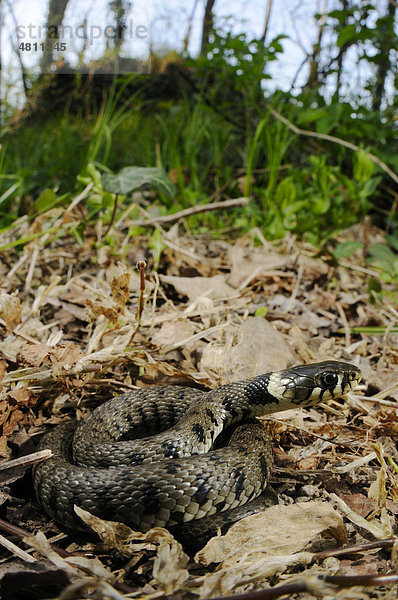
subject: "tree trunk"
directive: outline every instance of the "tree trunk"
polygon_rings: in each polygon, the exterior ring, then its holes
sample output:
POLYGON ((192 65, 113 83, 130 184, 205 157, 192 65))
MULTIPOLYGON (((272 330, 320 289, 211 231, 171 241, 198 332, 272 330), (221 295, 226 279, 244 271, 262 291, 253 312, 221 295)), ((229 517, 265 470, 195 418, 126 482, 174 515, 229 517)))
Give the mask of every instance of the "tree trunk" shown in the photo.
POLYGON ((322 16, 320 20, 318 31, 318 37, 316 41, 313 46, 313 50, 310 61, 310 66, 308 79, 305 87, 312 88, 317 88, 321 85, 319 67, 319 62, 322 44, 322 40, 325 27, 326 14, 327 10, 327 0, 324 0, 324 6, 322 12, 322 16))
POLYGON ((117 57, 120 57, 120 52, 124 37, 124 31, 123 24, 126 11, 127 7, 123 0, 112 0, 109 5, 113 13, 115 21, 116 35, 113 41, 115 53, 117 57))
POLYGON ((190 16, 188 20, 188 25, 186 35, 184 36, 183 51, 184 54, 188 52, 188 50, 193 24, 195 14, 199 1, 200 0, 195 0, 190 16))
POLYGON ((394 27, 394 21, 397 13, 398 3, 394 1, 388 2, 387 13, 383 20, 384 29, 382 38, 380 35, 380 44, 379 61, 376 72, 374 91, 372 105, 372 109, 375 111, 380 111, 382 101, 385 91, 385 82, 389 71, 391 67, 391 63, 390 54, 395 36, 394 27))
POLYGON ((215 4, 215 0, 207 0, 206 3, 202 29, 202 35, 201 44, 200 55, 204 56, 208 45, 210 36, 213 31, 214 27, 214 18, 213 9, 215 4))
POLYGON ((46 27, 46 37, 44 41, 45 49, 41 58, 40 65, 40 70, 42 74, 48 72, 54 59, 52 47, 53 48, 54 44, 60 41, 58 35, 57 36, 58 29, 62 24, 64 16, 69 0, 49 0, 49 9, 46 27))
MULTIPOLYGON (((348 44, 344 44, 340 49, 337 59, 336 87, 333 96, 333 100, 338 100, 340 96, 340 88, 343 69, 344 56, 349 46, 348 44)), ((342 0, 342 7, 343 11, 347 12, 349 7, 348 0, 342 0)), ((347 25, 347 17, 342 24, 343 27, 347 25)))
POLYGON ((272 8, 273 0, 267 0, 266 14, 264 26, 263 33, 260 39, 261 40, 264 45, 265 43, 266 37, 268 32, 269 24, 272 8))

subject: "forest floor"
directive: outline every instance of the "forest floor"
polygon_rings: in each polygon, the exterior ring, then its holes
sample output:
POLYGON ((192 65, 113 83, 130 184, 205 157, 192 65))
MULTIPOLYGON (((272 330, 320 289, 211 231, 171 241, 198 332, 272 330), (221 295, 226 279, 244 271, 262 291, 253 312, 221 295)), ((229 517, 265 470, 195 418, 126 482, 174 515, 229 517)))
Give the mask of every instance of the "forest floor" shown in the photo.
MULTIPOLYGON (((264 590, 261 599, 282 597, 397 598, 398 583, 397 517, 398 513, 398 392, 397 307, 389 293, 394 289, 387 283, 378 301, 369 301, 368 279, 380 274, 365 264, 361 249, 338 264, 319 256, 312 247, 290 238, 270 243, 256 230, 234 241, 204 235, 191 237, 176 226, 163 233, 157 272, 146 235, 132 238, 122 257, 99 241, 100 226, 86 232, 82 246, 71 236, 35 238, 18 253, 12 248, 0 256, 0 341, 2 389, 0 399, 1 546, 0 555, 0 597, 18 600, 22 598, 213 598, 241 593, 248 600, 253 592, 264 590), (364 378, 353 394, 310 409, 289 410, 266 418, 272 431, 276 462, 271 481, 274 505, 233 525, 227 534, 213 538, 195 554, 188 555, 169 532, 158 528, 139 535, 125 527, 85 516, 96 533, 87 536, 65 530, 46 516, 34 498, 30 466, 36 459, 36 442, 51 426, 72 418, 82 419, 94 407, 113 396, 138 387, 157 384, 186 384, 207 389, 295 364, 321 361, 329 358, 353 362, 361 368, 364 378), (352 327, 385 326, 384 335, 357 334, 352 327)), ((365 224, 342 233, 338 241, 382 242, 381 232, 365 224)), ((13 233, 22 238, 45 227, 46 215, 30 223, 25 219, 13 233)), ((121 248, 124 232, 114 231, 115 248, 121 248)))

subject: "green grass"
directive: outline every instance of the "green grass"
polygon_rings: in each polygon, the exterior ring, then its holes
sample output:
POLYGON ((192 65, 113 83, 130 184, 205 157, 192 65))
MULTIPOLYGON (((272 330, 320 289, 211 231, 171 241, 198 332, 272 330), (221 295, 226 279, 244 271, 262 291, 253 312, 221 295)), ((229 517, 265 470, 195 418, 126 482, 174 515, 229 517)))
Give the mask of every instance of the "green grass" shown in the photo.
MULTIPOLYGON (((363 150, 356 154, 338 147, 338 161, 344 160, 344 173, 341 165, 336 163, 335 148, 320 148, 316 154, 309 142, 303 147, 302 140, 265 110, 260 118, 243 114, 241 127, 228 120, 228 108, 216 112, 199 96, 175 101, 142 104, 135 96, 123 103, 119 101, 122 89, 110 93, 107 100, 86 118, 70 113, 57 114, 42 122, 28 121, 0 136, 3 145, 0 163, 0 228, 10 226, 17 217, 27 214, 32 218, 37 212, 37 199, 44 190, 54 190, 56 197, 53 204, 68 204, 82 188, 94 165, 97 169, 116 172, 125 166, 162 167, 173 174, 178 193, 174 199, 159 198, 160 212, 173 211, 209 201, 209 197, 223 198, 249 195, 254 199, 246 211, 232 210, 222 215, 210 214, 193 217, 190 222, 192 228, 201 230, 238 226, 243 230, 258 225, 269 239, 282 237, 287 230, 316 244, 322 244, 336 232, 360 220, 370 207, 369 197, 376 192, 379 181, 363 150), (242 189, 237 177, 243 174, 247 177, 242 189)), ((87 216, 94 221, 101 210, 110 211, 113 204, 109 198, 101 208, 101 191, 97 185, 95 202, 87 205, 95 208, 87 216)), ((292 121, 300 107, 291 107, 287 110, 292 121)), ((121 213, 129 202, 127 198, 119 207, 121 213)))

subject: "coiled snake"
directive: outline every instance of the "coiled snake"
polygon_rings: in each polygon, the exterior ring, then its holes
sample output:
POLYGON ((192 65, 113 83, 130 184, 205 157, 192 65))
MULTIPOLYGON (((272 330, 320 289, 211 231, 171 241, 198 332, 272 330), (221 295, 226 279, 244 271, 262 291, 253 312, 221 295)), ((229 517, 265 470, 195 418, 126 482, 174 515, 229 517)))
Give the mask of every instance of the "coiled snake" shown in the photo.
POLYGON ((102 518, 124 522, 144 532, 153 526, 170 526, 194 520, 242 505, 258 496, 266 486, 273 463, 272 451, 267 430, 255 417, 291 408, 311 406, 323 400, 341 396, 354 389, 361 377, 358 367, 343 362, 327 361, 319 363, 296 366, 225 385, 208 392, 177 386, 159 386, 126 393, 101 405, 84 421, 78 424, 70 423, 59 425, 42 439, 40 447, 52 449, 53 457, 35 466, 34 485, 38 499, 48 514, 68 527, 83 528, 74 511, 75 504, 102 518), (225 435, 234 428, 227 447, 214 449, 221 434, 225 435))

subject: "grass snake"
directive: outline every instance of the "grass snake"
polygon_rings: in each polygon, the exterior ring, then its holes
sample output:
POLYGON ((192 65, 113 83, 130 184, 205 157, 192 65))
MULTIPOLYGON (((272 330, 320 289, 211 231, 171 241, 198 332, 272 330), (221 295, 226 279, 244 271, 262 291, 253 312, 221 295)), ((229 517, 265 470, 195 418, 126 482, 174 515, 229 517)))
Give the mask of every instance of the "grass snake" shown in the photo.
POLYGON ((157 386, 129 392, 114 398, 95 409, 88 418, 78 424, 71 422, 59 425, 43 437, 39 448, 50 448, 54 455, 34 468, 34 486, 38 500, 49 515, 68 527, 79 529, 85 528, 73 510, 75 504, 102 518, 126 523, 144 532, 154 526, 172 526, 195 520, 242 505, 256 498, 265 489, 273 464, 273 456, 268 431, 255 417, 292 408, 312 406, 324 400, 344 395, 356 387, 362 373, 356 366, 336 360, 318 363, 296 366, 228 384, 207 392, 181 386, 157 386), (227 439, 227 445, 220 448, 220 439, 227 439))

